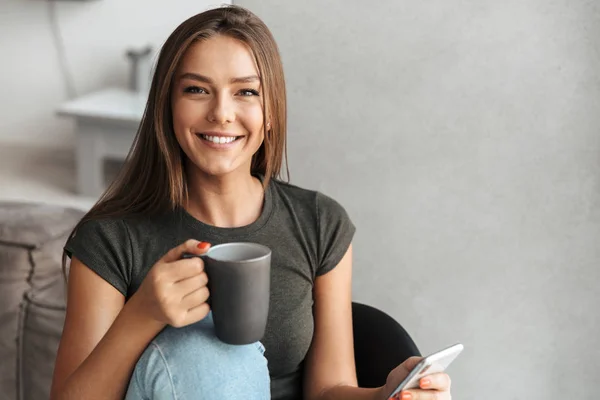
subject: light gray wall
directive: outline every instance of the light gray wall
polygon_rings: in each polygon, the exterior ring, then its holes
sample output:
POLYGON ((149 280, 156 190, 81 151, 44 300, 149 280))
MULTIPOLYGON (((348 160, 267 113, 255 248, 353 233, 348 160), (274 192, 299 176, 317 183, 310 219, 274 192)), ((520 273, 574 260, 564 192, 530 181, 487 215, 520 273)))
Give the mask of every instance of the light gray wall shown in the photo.
POLYGON ((53 39, 51 6, 55 7, 55 18, 64 46, 65 61, 76 91, 79 95, 110 86, 126 86, 130 67, 124 53, 128 47, 151 45, 157 50, 173 29, 186 18, 216 5, 230 2, 222 0, 177 0, 175 7, 173 2, 162 0, 117 0, 83 1, 15 0, 0 0, 0 145, 11 144, 72 148, 73 134, 72 122, 55 116, 56 107, 68 98, 62 78, 56 44, 53 39))
POLYGON ((325 191, 345 205, 356 223, 354 297, 382 308, 402 322, 426 353, 461 340, 467 349, 449 371, 454 379, 454 399, 591 399, 597 396, 596 382, 600 371, 599 308, 600 216, 600 2, 580 0, 441 1, 317 1, 238 0, 234 2, 252 9, 270 25, 281 47, 287 73, 290 126, 289 148, 292 182, 325 191))

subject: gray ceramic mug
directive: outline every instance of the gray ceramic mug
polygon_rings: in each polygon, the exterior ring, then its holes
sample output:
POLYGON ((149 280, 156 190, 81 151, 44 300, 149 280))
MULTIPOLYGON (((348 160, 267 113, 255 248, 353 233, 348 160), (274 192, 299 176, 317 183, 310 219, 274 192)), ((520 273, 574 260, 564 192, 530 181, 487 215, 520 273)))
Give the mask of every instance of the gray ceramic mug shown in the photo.
MULTIPOLYGON (((262 339, 264 335, 269 311, 271 250, 267 247, 256 243, 236 242, 212 246, 207 253, 200 256, 204 261, 205 268, 208 278, 209 299, 217 337, 222 341, 229 344, 248 344, 256 342, 262 339)), ((184 258, 195 257, 192 255, 184 255, 184 258)))

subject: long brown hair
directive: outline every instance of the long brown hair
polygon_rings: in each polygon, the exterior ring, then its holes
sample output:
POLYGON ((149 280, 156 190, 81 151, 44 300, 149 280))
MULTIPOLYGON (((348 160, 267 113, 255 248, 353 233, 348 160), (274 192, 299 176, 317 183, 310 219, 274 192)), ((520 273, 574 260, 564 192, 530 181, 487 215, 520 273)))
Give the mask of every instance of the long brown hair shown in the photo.
MULTIPOLYGON (((271 178, 280 178, 282 165, 286 156, 286 91, 282 64, 277 45, 267 26, 255 15, 242 7, 228 5, 203 12, 190 18, 177 27, 164 44, 159 55, 144 113, 131 149, 119 174, 96 203, 83 217, 70 234, 69 240, 80 225, 91 219, 116 218, 132 215, 154 215, 172 210, 187 203, 188 187, 184 166, 185 155, 179 145, 174 134, 170 98, 176 69, 190 45, 199 40, 205 40, 218 35, 228 36, 247 44, 255 57, 264 94, 263 121, 270 120, 270 129, 264 128, 264 141, 251 160, 251 173, 264 175, 263 186, 267 186, 271 178)), ((67 254, 63 253, 63 271, 66 271, 67 254)), ((286 179, 290 175, 286 164, 286 179)))

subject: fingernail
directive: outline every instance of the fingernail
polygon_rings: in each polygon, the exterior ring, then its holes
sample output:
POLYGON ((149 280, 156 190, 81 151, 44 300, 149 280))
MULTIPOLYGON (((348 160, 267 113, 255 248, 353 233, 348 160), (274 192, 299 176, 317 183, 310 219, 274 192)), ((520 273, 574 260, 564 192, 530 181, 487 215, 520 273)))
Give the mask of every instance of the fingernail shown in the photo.
POLYGON ((200 242, 197 246, 199 249, 204 250, 208 249, 210 247, 210 243, 206 242, 200 242))
POLYGON ((420 383, 421 388, 425 389, 426 388, 430 386, 431 382, 429 379, 422 379, 420 383))
POLYGON ((410 393, 404 392, 406 393, 402 393, 402 395, 401 399, 404 400, 409 400, 413 397, 412 396, 410 393))

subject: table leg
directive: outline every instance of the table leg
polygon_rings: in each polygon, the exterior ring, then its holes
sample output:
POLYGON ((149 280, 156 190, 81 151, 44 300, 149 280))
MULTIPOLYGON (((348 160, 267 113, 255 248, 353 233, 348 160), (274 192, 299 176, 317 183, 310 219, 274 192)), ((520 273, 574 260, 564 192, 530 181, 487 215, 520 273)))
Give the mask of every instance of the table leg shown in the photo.
POLYGON ((94 133, 92 129, 88 129, 84 126, 80 126, 77 133, 77 153, 76 157, 77 163, 77 185, 79 194, 89 197, 97 198, 104 192, 103 149, 104 144, 101 136, 94 133))

